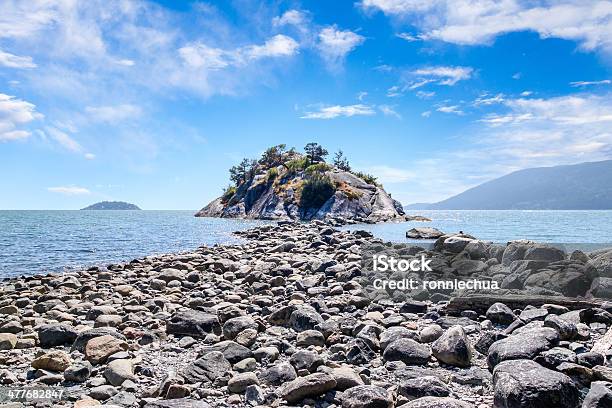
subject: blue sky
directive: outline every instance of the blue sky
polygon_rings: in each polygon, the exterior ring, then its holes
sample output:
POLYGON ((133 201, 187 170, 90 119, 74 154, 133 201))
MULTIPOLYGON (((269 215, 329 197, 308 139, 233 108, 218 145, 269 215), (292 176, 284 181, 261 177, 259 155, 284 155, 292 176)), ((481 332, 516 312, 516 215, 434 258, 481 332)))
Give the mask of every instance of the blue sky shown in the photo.
POLYGON ((283 143, 300 148, 310 141, 320 142, 331 151, 343 149, 354 168, 375 174, 395 197, 404 203, 438 201, 479 183, 521 168, 610 159, 612 155, 612 1, 566 0, 487 0, 231 1, 205 2, 171 1, 2 1, 0 26, 0 209, 76 209, 100 200, 126 200, 147 209, 198 209, 217 196, 228 182, 228 168, 244 157, 257 157, 267 146, 283 143))

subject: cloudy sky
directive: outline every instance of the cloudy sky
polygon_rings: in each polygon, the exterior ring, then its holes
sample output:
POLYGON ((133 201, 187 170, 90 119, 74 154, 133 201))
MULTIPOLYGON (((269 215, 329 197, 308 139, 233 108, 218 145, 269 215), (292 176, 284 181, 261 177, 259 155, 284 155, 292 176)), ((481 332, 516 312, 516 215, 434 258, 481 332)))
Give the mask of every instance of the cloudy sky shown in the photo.
POLYGON ((354 168, 376 174, 393 196, 405 203, 436 201, 490 179, 521 168, 612 159, 612 0, 492 0, 232 1, 200 2, 146 1, 0 0, 0 209, 75 209, 102 199, 127 200, 148 209, 197 209, 219 194, 228 181, 227 169, 243 157, 257 157, 267 146, 282 143, 299 148, 314 140, 331 150, 344 149, 354 168))

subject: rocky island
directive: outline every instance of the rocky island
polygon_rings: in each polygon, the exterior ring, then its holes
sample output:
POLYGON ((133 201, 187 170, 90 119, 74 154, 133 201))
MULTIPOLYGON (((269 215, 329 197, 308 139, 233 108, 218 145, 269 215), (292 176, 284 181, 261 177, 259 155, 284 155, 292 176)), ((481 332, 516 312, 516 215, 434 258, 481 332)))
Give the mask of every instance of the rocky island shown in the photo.
POLYGON ((336 154, 332 163, 326 163, 327 150, 315 143, 309 143, 302 154, 281 144, 267 149, 259 160, 244 159, 240 164, 229 169, 232 182, 218 199, 214 200, 195 215, 201 217, 245 218, 275 220, 335 220, 341 222, 364 222, 405 221, 402 205, 388 194, 372 175, 352 170, 347 160, 341 151, 336 154))
POLYGON ((137 206, 130 203, 119 201, 103 201, 91 205, 81 209, 82 210, 142 210, 137 206))
POLYGON ((0 385, 17 389, 52 386, 64 391, 60 400, 14 403, 10 407, 80 407, 211 408, 231 407, 404 408, 607 408, 612 394, 612 250, 567 253, 557 248, 528 241, 493 244, 462 234, 441 235, 430 250, 418 246, 386 244, 365 231, 340 231, 321 221, 302 223, 283 221, 238 233, 245 243, 239 245, 204 247, 188 253, 160 255, 68 273, 8 279, 0 282, 0 385), (492 293, 422 288, 412 292, 376 289, 372 284, 371 255, 382 251, 409 259, 427 256, 431 261, 431 272, 411 272, 398 278, 496 281, 501 289, 492 293))

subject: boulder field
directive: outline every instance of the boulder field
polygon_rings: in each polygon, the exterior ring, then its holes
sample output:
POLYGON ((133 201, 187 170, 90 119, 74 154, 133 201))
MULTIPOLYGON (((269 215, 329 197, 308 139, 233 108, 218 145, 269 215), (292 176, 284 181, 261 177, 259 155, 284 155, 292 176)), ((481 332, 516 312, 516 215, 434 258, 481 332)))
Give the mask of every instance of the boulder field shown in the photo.
POLYGON ((545 245, 523 241, 500 245, 483 242, 466 235, 443 235, 431 249, 385 243, 362 231, 339 231, 322 222, 305 223, 281 222, 237 233, 245 240, 239 245, 204 247, 185 253, 150 256, 128 262, 74 272, 14 278, 0 282, 0 387, 57 387, 64 391, 61 400, 13 403, 11 407, 98 407, 195 408, 249 407, 388 408, 602 408, 612 406, 612 304, 608 303, 611 251, 569 254, 545 245), (432 272, 415 273, 417 278, 494 279, 502 288, 493 293, 473 293, 443 289, 408 294, 400 290, 383 292, 372 289, 364 256, 377 247, 408 257, 431 257, 432 272))

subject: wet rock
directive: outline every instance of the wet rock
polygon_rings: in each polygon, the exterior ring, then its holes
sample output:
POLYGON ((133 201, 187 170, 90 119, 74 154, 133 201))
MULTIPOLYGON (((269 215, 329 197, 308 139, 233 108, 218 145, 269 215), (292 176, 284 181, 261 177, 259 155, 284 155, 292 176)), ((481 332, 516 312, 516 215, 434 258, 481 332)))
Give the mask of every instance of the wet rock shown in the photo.
POLYGON ((415 239, 436 239, 444 235, 444 233, 437 229, 432 227, 416 227, 418 228, 413 228, 406 232, 406 238, 415 239))
POLYGON ((547 369, 530 360, 515 360, 513 361, 505 361, 496 366, 493 372, 494 394, 494 401, 495 407, 514 408, 537 407, 564 408, 574 408, 579 405, 580 393, 571 378, 558 372, 547 369))

